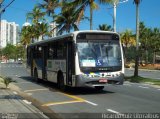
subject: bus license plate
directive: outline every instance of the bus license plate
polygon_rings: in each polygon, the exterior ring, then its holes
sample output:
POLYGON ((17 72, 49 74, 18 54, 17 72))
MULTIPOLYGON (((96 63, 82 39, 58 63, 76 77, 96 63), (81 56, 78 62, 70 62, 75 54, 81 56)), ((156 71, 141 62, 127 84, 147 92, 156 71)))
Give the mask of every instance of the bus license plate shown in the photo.
POLYGON ((99 82, 103 83, 101 82, 106 83, 107 83, 107 79, 99 79, 99 82))

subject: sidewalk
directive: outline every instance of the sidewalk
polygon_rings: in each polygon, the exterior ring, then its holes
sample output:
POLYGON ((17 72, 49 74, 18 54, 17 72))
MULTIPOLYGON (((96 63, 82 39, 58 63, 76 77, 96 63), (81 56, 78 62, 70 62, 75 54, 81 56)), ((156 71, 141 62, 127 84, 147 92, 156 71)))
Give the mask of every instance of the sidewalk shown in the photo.
POLYGON ((0 118, 5 119, 7 119, 12 118, 10 119, 25 118, 32 119, 32 118, 36 119, 43 118, 47 119, 48 117, 46 116, 39 110, 30 103, 32 102, 28 102, 28 101, 24 99, 15 92, 9 89, 5 89, 2 83, 0 83, 0 106, 1 104, 0 109, 0 118))

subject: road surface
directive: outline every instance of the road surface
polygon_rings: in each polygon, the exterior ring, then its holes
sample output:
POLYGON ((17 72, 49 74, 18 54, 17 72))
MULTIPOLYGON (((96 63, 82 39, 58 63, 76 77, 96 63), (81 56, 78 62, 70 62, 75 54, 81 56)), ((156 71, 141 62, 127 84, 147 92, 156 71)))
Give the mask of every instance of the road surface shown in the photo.
MULTIPOLYGON (((70 117, 74 118, 78 117, 91 118, 104 118, 109 116, 105 114, 117 114, 121 116, 124 116, 124 114, 147 113, 151 114, 156 113, 160 113, 160 87, 153 87, 149 85, 145 84, 138 84, 127 82, 123 83, 125 84, 121 86, 108 85, 102 92, 95 91, 97 90, 90 88, 72 88, 68 89, 68 91, 64 93, 60 91, 57 89, 55 84, 47 82, 35 83, 29 75, 24 66, 19 64, 1 64, 0 66, 1 72, 0 70, 1 75, 9 76, 16 80, 17 82, 18 83, 14 83, 22 92, 27 94, 29 96, 39 101, 41 105, 41 107, 47 107, 53 111, 55 113, 59 114, 61 117, 66 118, 70 118, 70 117)), ((160 115, 156 115, 154 116, 158 116, 160 115)))

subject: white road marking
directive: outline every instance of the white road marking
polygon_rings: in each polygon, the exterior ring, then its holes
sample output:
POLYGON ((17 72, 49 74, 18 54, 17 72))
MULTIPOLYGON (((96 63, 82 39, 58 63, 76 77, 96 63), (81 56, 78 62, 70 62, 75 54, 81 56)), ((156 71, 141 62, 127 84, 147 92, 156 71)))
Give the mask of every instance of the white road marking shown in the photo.
POLYGON ((149 87, 140 86, 138 87, 148 89, 149 87))
POLYGON ((159 90, 160 92, 160 89, 156 89, 159 90))
POLYGON ((15 76, 19 78, 22 76, 16 75, 15 76))
POLYGON ((85 100, 84 99, 85 102, 95 106, 99 105, 98 104, 85 100))
POLYGON ((124 115, 125 114, 121 114, 121 113, 111 109, 108 109, 106 110, 112 113, 114 113, 123 117, 124 115))
POLYGON ((133 86, 130 84, 126 83, 122 85, 129 86, 133 86))
POLYGON ((25 102, 26 104, 30 104, 33 103, 26 100, 23 100, 23 102, 25 102))
POLYGON ((18 84, 28 83, 32 83, 33 82, 29 82, 25 81, 27 82, 18 82, 18 84))
POLYGON ((41 91, 45 91, 50 89, 44 88, 43 89, 39 89, 27 90, 23 91, 27 93, 30 92, 41 91))
POLYGON ((33 94, 31 93, 26 93, 31 96, 33 94))
POLYGON ((18 93, 14 91, 13 93, 17 95, 18 93))
POLYGON ((107 111, 112 112, 110 113, 120 114, 120 113, 116 111, 111 109, 107 109, 107 111))

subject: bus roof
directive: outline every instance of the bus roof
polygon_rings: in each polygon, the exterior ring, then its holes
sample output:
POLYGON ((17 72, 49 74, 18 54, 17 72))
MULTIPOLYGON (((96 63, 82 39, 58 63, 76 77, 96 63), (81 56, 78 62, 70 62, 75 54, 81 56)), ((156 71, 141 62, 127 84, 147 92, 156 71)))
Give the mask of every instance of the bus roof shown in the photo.
POLYGON ((76 35, 80 33, 103 33, 116 34, 118 35, 118 33, 110 31, 106 31, 96 30, 83 30, 81 31, 75 31, 71 33, 63 35, 58 36, 51 38, 41 41, 33 43, 29 45, 28 46, 28 47, 33 46, 39 45, 44 43, 44 44, 50 41, 54 41, 60 39, 62 39, 68 37, 74 37, 74 35, 76 35))

